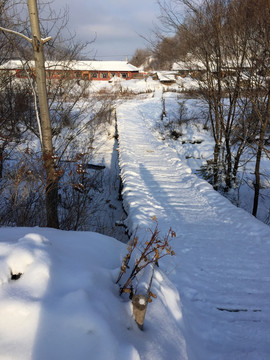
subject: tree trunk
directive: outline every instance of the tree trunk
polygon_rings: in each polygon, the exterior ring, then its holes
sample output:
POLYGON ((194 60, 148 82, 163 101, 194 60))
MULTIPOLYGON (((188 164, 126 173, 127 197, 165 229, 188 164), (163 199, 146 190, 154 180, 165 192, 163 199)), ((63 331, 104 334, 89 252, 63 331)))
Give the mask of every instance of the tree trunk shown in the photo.
POLYGON ((3 174, 3 170, 4 156, 4 152, 3 147, 0 147, 0 178, 2 178, 3 174))
POLYGON ((226 153, 225 160, 226 158, 225 170, 225 174, 226 190, 229 190, 231 187, 232 168, 232 158, 230 140, 230 136, 226 134, 225 145, 226 143, 226 153))
POLYGON ((240 161, 240 159, 242 155, 244 148, 245 144, 244 140, 239 147, 238 147, 236 155, 235 154, 234 164, 232 172, 232 179, 235 185, 236 182, 237 174, 240 161))
POLYGON ((254 195, 253 208, 252 215, 256 217, 258 208, 260 189, 260 167, 263 149, 264 147, 264 140, 267 127, 270 117, 270 89, 268 89, 267 100, 267 101, 265 109, 265 113, 260 120, 260 133, 258 147, 256 158, 255 171, 254 195))
POLYGON ((257 152, 256 156, 255 173, 254 191, 254 195, 253 206, 252 215, 256 217, 257 215, 258 205, 259 201, 260 189, 261 185, 260 180, 260 169, 262 154, 263 150, 265 133, 268 121, 267 122, 269 115, 269 98, 268 101, 268 113, 266 119, 263 120, 261 124, 260 129, 260 133, 257 152))
POLYGON ((216 143, 214 149, 213 167, 213 177, 214 181, 213 188, 216 190, 218 190, 219 184, 219 164, 220 148, 221 148, 219 144, 216 143))
POLYGON ((261 132, 259 141, 257 153, 256 157, 255 172, 254 194, 253 206, 252 215, 256 217, 257 215, 258 205, 259 201, 260 187, 260 166, 262 154, 263 141, 264 135, 262 138, 262 132, 261 132))
POLYGON ((59 227, 57 206, 58 208, 58 180, 56 172, 53 153, 52 136, 51 126, 48 106, 44 60, 43 47, 43 41, 41 37, 38 17, 38 13, 36 0, 28 0, 28 7, 30 19, 32 35, 32 43, 34 54, 36 74, 38 95, 40 112, 42 135, 42 150, 44 163, 46 174, 46 184, 45 201, 47 216, 47 226, 57 228, 59 227))

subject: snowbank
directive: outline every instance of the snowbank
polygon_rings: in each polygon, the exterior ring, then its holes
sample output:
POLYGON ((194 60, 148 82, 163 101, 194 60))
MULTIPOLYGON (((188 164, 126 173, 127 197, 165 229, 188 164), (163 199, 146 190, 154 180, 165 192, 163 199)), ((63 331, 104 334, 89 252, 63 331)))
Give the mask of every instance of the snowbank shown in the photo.
POLYGON ((31 359, 48 360, 64 359, 127 360, 152 359, 185 358, 185 344, 178 325, 181 316, 178 293, 174 287, 161 272, 157 271, 152 286, 158 294, 158 299, 149 305, 145 325, 145 331, 141 333, 132 317, 130 301, 119 297, 119 290, 115 282, 119 272, 122 257, 126 252, 126 246, 112 238, 89 232, 68 232, 42 228, 1 228, 0 244, 0 359, 27 360, 31 359), (19 276, 18 280, 11 280, 11 274, 19 276))

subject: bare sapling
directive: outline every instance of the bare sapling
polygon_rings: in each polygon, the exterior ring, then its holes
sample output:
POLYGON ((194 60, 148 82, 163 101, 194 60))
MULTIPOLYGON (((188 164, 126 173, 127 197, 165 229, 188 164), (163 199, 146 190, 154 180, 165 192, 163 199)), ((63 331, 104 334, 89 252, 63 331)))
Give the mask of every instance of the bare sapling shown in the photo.
MULTIPOLYGON (((128 293, 131 300, 135 292, 133 282, 137 277, 140 272, 146 268, 154 265, 158 265, 159 260, 164 257, 169 255, 172 256, 176 254, 172 249, 169 243, 172 238, 176 237, 175 232, 170 228, 166 236, 164 237, 160 237, 160 233, 158 229, 158 224, 155 216, 153 219, 156 223, 155 229, 151 232, 151 236, 150 240, 145 242, 144 244, 140 244, 136 236, 128 246, 128 252, 124 258, 122 262, 121 270, 116 283, 120 283, 120 281, 124 274, 130 273, 129 274, 123 285, 120 285, 120 296, 124 293, 128 293), (139 250, 139 254, 135 257, 136 259, 133 267, 131 270, 129 264, 131 259, 135 252, 135 249, 139 250)), ((154 297, 156 296, 149 290, 149 295, 148 302, 151 302, 151 296, 154 297)))

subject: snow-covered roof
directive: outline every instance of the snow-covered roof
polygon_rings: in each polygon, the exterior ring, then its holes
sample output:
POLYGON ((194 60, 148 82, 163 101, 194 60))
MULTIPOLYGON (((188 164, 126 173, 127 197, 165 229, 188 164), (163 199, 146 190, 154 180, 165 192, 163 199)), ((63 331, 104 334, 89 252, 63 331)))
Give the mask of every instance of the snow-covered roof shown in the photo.
MULTIPOLYGON (((131 64, 125 61, 80 61, 75 60, 71 61, 45 61, 45 66, 47 69, 58 70, 68 69, 77 70, 84 71, 82 70, 89 71, 122 71, 137 72, 140 70, 131 64)), ((0 66, 0 69, 18 69, 23 68, 23 64, 21 60, 10 60, 0 66)), ((27 65, 31 68, 35 68, 34 61, 29 61, 27 65)))
MULTIPOLYGON (((206 68, 205 64, 200 60, 195 60, 197 59, 190 57, 186 57, 188 58, 184 61, 180 60, 176 62, 172 65, 172 70, 183 71, 187 70, 191 71, 198 70, 205 70, 206 68)), ((250 66, 249 62, 245 59, 243 63, 242 64, 241 63, 242 59, 232 58, 230 59, 222 58, 222 68, 225 69, 232 69, 237 68, 241 64, 241 67, 245 68, 249 68, 250 66)), ((215 71, 216 67, 216 65, 215 61, 209 61, 210 70, 215 71)))
POLYGON ((173 72, 159 71, 158 73, 157 71, 157 76, 159 80, 159 81, 164 82, 171 82, 175 81, 175 74, 176 76, 175 72, 173 72))

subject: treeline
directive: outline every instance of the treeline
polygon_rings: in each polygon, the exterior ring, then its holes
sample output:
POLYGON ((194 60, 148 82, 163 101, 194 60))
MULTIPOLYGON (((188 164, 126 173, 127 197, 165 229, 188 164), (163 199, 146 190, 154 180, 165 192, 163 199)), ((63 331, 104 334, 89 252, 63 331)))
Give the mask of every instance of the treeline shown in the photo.
POLYGON ((208 104, 208 119, 215 143, 213 158, 204 170, 215 189, 228 190, 236 185, 238 171, 244 160, 244 154, 248 152, 255 164, 252 182, 254 190, 253 215, 257 214, 260 192, 265 175, 262 171, 261 166, 263 157, 269 159, 270 87, 270 0, 203 0, 199 2, 190 0, 177 0, 163 1, 159 0, 161 11, 161 23, 166 32, 173 33, 172 37, 160 36, 152 48, 153 67, 170 69, 173 62, 184 61, 189 68, 198 68, 198 95, 208 104))

